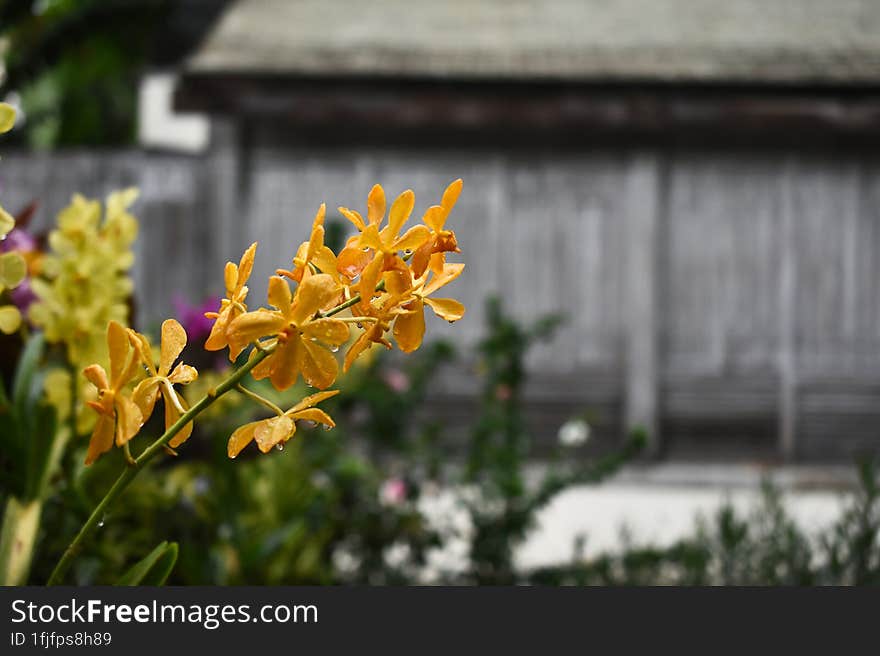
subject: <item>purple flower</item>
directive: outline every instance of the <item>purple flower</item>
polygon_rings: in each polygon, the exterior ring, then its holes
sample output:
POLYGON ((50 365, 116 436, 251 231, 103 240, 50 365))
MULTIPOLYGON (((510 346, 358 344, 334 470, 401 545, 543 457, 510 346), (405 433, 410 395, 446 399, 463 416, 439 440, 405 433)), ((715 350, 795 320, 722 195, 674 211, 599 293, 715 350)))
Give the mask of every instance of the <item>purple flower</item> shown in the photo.
POLYGON ((36 239, 28 232, 20 228, 15 228, 7 234, 5 239, 0 242, 0 252, 18 251, 24 253, 36 251, 38 247, 36 239))
POLYGON ((216 311, 220 303, 219 297, 209 297, 200 304, 194 305, 186 301, 183 297, 176 295, 172 301, 177 317, 191 341, 204 341, 210 334, 214 320, 204 317, 205 312, 216 311))
POLYGON ((29 282, 29 278, 25 278, 18 286, 10 290, 10 297, 14 305, 24 314, 25 314, 30 306, 37 298, 29 282))

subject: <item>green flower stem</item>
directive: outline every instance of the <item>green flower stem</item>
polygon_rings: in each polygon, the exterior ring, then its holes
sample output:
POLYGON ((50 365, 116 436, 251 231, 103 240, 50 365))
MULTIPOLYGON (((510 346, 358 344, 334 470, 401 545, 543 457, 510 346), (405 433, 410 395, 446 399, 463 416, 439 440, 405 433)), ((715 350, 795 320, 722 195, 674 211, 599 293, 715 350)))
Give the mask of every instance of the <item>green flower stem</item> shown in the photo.
MULTIPOLYGON (((322 313, 319 313, 319 318, 323 318, 332 316, 359 303, 362 299, 361 294, 357 294, 348 300, 326 312, 322 313)), ((375 291, 383 291, 385 288, 385 281, 383 280, 376 285, 375 291)))
POLYGON ((98 504, 88 519, 65 551, 48 580, 47 585, 56 585, 61 583, 73 561, 82 550, 85 542, 100 524, 108 509, 119 495, 125 490, 140 470, 152 460, 179 431, 213 403, 216 399, 237 386, 244 377, 273 351, 269 349, 257 350, 255 355, 245 364, 234 372, 195 404, 134 460, 134 465, 128 465, 98 504))
POLYGON ((274 403, 255 392, 245 387, 243 384, 239 383, 236 387, 237 391, 247 397, 259 404, 267 408, 279 416, 283 415, 284 411, 274 403))

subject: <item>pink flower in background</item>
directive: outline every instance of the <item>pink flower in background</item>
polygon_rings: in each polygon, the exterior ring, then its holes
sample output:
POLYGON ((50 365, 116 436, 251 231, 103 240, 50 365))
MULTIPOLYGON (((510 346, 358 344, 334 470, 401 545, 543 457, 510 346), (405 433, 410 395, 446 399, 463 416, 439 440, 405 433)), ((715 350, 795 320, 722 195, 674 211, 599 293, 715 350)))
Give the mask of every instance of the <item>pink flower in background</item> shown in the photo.
POLYGON ((512 395, 512 390, 507 384, 501 384, 496 387, 495 392, 496 399, 500 401, 506 401, 510 399, 512 395))
POLYGON ((380 490, 379 499, 381 504, 391 506, 398 505, 404 502, 406 498, 407 491, 405 482, 399 478, 393 478, 385 480, 380 490))
POLYGON ((183 297, 176 295, 172 301, 177 318, 186 331, 190 342, 202 342, 206 340, 211 331, 213 320, 205 317, 205 312, 211 312, 216 310, 220 303, 219 297, 209 297, 200 304, 196 305, 188 303, 183 297))
POLYGON ((381 376, 386 385, 393 391, 397 393, 401 393, 407 391, 410 387, 410 380, 406 373, 398 369, 389 369, 382 372, 381 376))

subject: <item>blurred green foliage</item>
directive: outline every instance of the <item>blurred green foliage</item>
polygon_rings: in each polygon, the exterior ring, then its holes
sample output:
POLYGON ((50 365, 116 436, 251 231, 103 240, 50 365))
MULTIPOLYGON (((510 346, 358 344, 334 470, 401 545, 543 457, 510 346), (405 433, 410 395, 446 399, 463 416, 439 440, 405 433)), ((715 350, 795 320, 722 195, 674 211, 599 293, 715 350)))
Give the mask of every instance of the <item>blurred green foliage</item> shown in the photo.
POLYGON ((42 149, 78 145, 104 146, 130 144, 136 135, 138 79, 148 65, 162 66, 175 63, 191 48, 226 2, 220 0, 195 2, 179 0, 0 0, 0 96, 20 105, 23 114, 12 138, 30 147, 42 149))
MULTIPOLYGON (((599 482, 640 451, 645 436, 635 433, 617 451, 591 462, 561 446, 551 454, 541 477, 528 469, 536 462, 522 411, 522 389, 527 377, 524 360, 531 346, 550 337, 558 319, 543 319, 529 326, 512 320, 497 301, 489 301, 485 336, 474 353, 458 357, 447 344, 436 343, 405 359, 378 354, 340 381, 342 392, 327 405, 338 426, 329 431, 303 425, 281 453, 262 455, 248 449, 233 462, 226 457, 226 440, 235 427, 254 416, 254 405, 230 395, 204 418, 178 458, 168 458, 136 479, 100 527, 97 539, 74 565, 73 583, 114 583, 118 572, 145 570, 160 537, 179 543, 177 563, 167 581, 175 584, 406 584, 424 582, 458 584, 877 584, 880 571, 880 496, 876 474, 867 464, 862 471, 862 488, 834 527, 818 537, 805 535, 786 513, 780 494, 768 486, 762 505, 745 517, 726 506, 710 521, 698 525, 693 536, 667 548, 636 546, 588 560, 577 547, 571 563, 532 571, 517 570, 513 557, 543 507, 572 485, 599 482), (439 369, 455 361, 473 363, 481 373, 480 390, 463 450, 443 431, 446 418, 426 412, 423 401, 439 369)), ((82 468, 80 450, 71 448, 54 494, 46 502, 31 581, 44 581, 62 550, 122 466, 122 454, 115 450, 90 468, 82 468)), ((184 358, 210 371, 210 361, 198 362, 198 344, 184 358)), ((259 392, 284 405, 270 386, 252 383, 259 392)), ((287 391, 292 399, 308 393, 304 387, 287 391)), ((209 373, 199 383, 211 385, 209 373)))

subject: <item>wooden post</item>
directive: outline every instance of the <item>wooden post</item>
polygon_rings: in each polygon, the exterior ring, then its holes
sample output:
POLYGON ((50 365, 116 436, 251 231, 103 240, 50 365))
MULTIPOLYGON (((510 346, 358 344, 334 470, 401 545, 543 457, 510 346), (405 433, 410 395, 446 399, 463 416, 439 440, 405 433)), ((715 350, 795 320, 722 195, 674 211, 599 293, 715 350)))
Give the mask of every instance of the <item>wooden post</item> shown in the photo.
POLYGON ((659 220, 661 208, 658 156, 643 152, 635 153, 625 191, 627 198, 626 226, 625 295, 626 338, 624 378, 624 424, 627 432, 640 427, 647 431, 649 442, 648 451, 650 455, 657 455, 660 444, 658 413, 658 314, 657 291, 659 220))
POLYGON ((791 461, 795 455, 796 418, 797 414, 795 356, 796 245, 795 241, 794 210, 791 195, 794 191, 793 178, 793 162, 789 157, 784 164, 781 238, 779 302, 779 354, 778 358, 779 378, 778 418, 779 424, 779 452, 784 461, 791 461))

